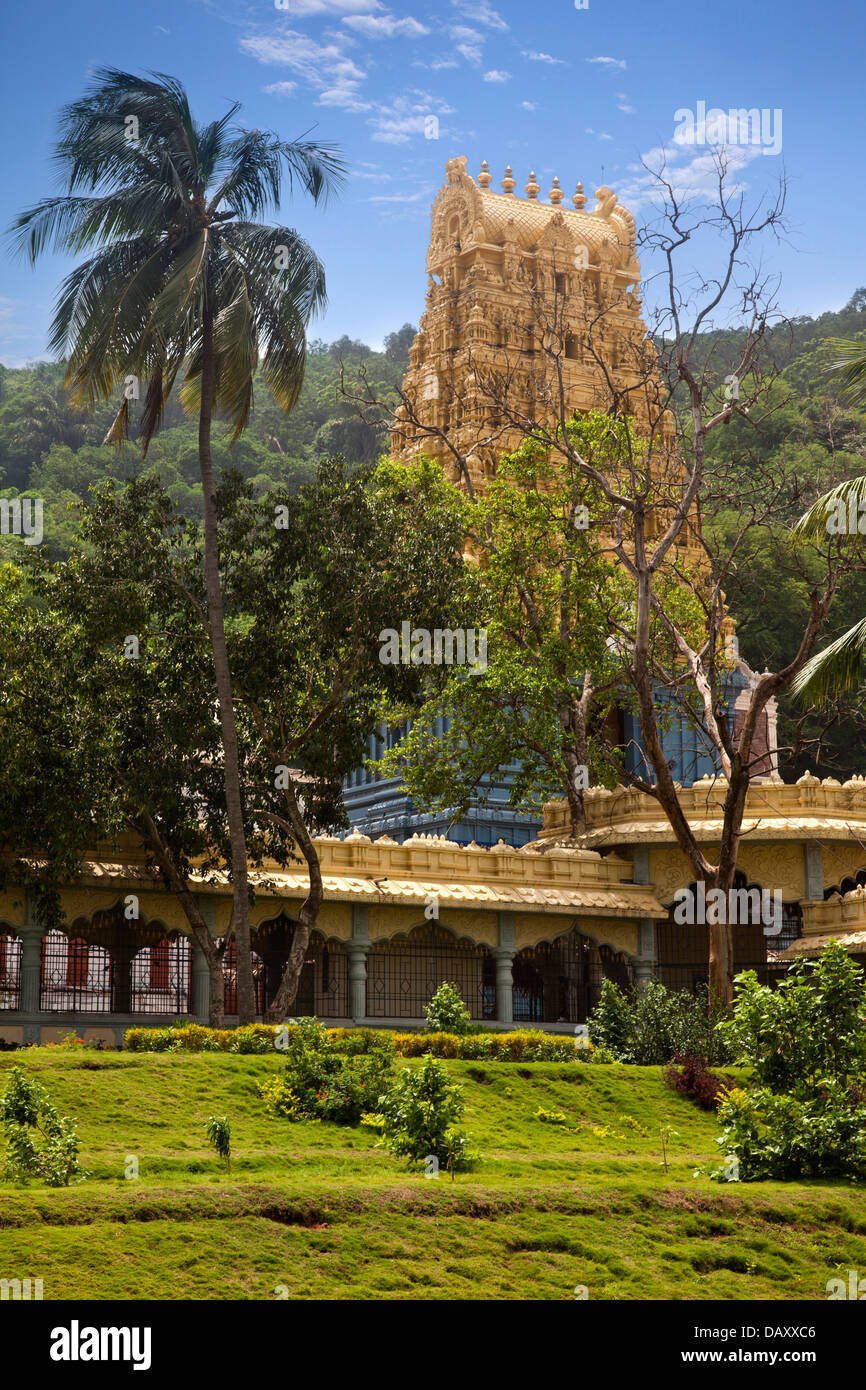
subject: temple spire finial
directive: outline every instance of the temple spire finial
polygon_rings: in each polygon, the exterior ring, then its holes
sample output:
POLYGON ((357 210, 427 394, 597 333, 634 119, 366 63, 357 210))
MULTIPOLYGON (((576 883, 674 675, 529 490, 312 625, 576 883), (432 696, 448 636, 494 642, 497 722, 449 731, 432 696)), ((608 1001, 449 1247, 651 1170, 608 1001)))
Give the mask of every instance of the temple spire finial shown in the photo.
POLYGON ((525 189, 527 197, 531 200, 536 200, 540 191, 540 187, 536 180, 534 171, 532 171, 525 189))
POLYGON ((507 165, 504 178, 501 185, 506 196, 514 196, 513 191, 516 185, 515 179, 513 178, 511 165, 507 165))
POLYGON ((477 179, 478 184, 484 189, 488 188, 492 181, 492 176, 489 171, 488 163, 485 159, 482 163, 481 170, 477 179))
POLYGON ((578 181, 575 193, 571 199, 577 211, 581 211, 585 206, 587 199, 583 191, 583 187, 582 182, 578 181))
POLYGON ((552 204, 557 207, 561 204, 564 194, 559 182, 558 176, 554 176, 553 181, 553 185, 549 193, 549 199, 552 204))

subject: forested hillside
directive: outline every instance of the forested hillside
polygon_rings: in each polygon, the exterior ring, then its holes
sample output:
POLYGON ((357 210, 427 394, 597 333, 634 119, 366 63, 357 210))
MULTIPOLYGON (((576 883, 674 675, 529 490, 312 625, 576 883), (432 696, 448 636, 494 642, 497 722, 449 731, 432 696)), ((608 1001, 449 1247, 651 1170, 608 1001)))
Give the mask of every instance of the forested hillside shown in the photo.
MULTIPOLYGON (((91 485, 108 476, 122 479, 145 472, 159 473, 174 501, 189 515, 201 515, 196 423, 185 416, 175 392, 167 406, 163 426, 143 459, 135 438, 135 407, 129 441, 119 449, 102 443, 119 406, 117 399, 89 414, 71 410, 63 386, 64 366, 45 362, 19 369, 0 368, 0 494, 26 493, 43 498, 45 542, 54 554, 65 552, 75 531, 74 503, 86 498, 91 485)), ((348 337, 329 344, 315 340, 309 348, 304 389, 295 410, 287 416, 272 400, 263 384, 258 390, 249 430, 231 447, 218 427, 214 431, 214 462, 217 469, 235 468, 262 493, 274 485, 296 486, 311 475, 318 457, 340 453, 355 464, 375 458, 387 445, 387 429, 365 425, 339 395, 341 366, 352 383, 362 362, 373 386, 381 394, 401 382, 415 329, 409 324, 387 337, 381 354, 348 337)))

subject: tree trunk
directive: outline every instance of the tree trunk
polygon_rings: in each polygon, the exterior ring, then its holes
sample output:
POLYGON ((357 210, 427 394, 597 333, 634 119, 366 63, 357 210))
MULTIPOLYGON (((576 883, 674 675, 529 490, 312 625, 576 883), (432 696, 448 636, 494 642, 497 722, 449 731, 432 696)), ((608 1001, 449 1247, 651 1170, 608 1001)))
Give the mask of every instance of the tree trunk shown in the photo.
POLYGON ((277 992, 266 1011, 265 1021, 279 1023, 284 1019, 296 996, 309 942, 311 930, 315 927, 323 898, 323 887, 320 863, 315 845, 302 817, 293 786, 289 785, 284 791, 289 814, 289 820, 297 842, 307 863, 309 878, 308 894, 299 912, 291 949, 277 992))
POLYGON ((213 938, 194 895, 178 869, 172 850, 149 815, 145 814, 132 821, 133 826, 153 853, 172 891, 178 899, 188 920, 192 934, 204 954, 209 974, 209 996, 208 1019, 210 1027, 223 1029, 225 1020, 224 1001, 225 991, 221 952, 213 938))
POLYGON ((224 780, 231 851, 237 972, 238 1021, 242 1025, 255 1021, 255 1006, 249 918, 247 856, 240 783, 237 730, 224 628, 223 597, 219 571, 219 546, 216 492, 211 453, 211 428, 215 382, 215 364, 212 305, 206 303, 202 328, 201 402, 198 439, 199 459, 204 502, 205 571, 208 614, 222 737, 224 780))
POLYGON ((722 1007, 727 1009, 733 1001, 733 981, 732 932, 730 923, 725 921, 708 924, 709 964, 709 992, 711 1004, 714 1008, 722 1007))

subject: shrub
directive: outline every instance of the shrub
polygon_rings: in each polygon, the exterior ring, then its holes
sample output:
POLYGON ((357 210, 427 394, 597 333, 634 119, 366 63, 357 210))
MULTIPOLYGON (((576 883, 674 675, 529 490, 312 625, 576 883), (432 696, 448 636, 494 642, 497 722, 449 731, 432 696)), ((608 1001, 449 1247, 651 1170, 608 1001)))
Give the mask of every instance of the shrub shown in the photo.
POLYGON ((729 1045, 710 1006, 706 990, 694 995, 682 990, 669 990, 658 981, 653 981, 633 994, 627 996, 611 981, 605 979, 599 1003, 588 1021, 591 1041, 609 1051, 617 1060, 640 1065, 660 1065, 671 1062, 676 1055, 700 1055, 712 1062, 729 1060, 729 1045))
POLYGON ((436 990, 426 1008, 426 1017, 428 1028, 431 1032, 465 1034, 471 1026, 471 1017, 456 986, 448 982, 442 982, 436 990))
POLYGON ((586 1046, 586 1040, 529 1029, 498 1032, 484 1029, 459 1035, 452 1032, 398 1032, 361 1028, 328 1028, 317 1020, 301 1018, 280 1026, 255 1024, 232 1030, 216 1030, 193 1024, 152 1029, 130 1028, 124 1034, 124 1049, 137 1052, 221 1051, 253 1053, 285 1052, 298 1029, 303 1030, 308 1048, 321 1049, 350 1057, 374 1054, 414 1057, 428 1054, 452 1059, 512 1062, 552 1061, 613 1062, 618 1058, 597 1043, 586 1046))
POLYGON ((601 1045, 618 1058, 631 1060, 630 1052, 633 1029, 633 1014, 632 1007, 624 993, 609 979, 604 979, 599 1001, 589 1020, 589 1034, 592 1045, 601 1045))
POLYGON ((866 1179, 866 1109, 862 1076, 866 1067, 866 981, 841 944, 832 940, 815 962, 797 962, 774 990, 760 984, 753 970, 737 976, 733 1017, 721 1028, 736 1057, 752 1065, 756 1085, 748 1090, 737 1088, 724 1093, 718 1111, 724 1130, 718 1141, 730 1162, 711 1176, 729 1179, 731 1158, 735 1161, 737 1179, 748 1181, 764 1178, 841 1177, 861 1181, 866 1179))
POLYGON ((25 1181, 29 1176, 36 1176, 52 1187, 67 1186, 72 1178, 80 1179, 86 1176, 78 1160, 79 1142, 75 1121, 59 1116, 44 1088, 26 1075, 21 1068, 14 1067, 11 1071, 6 1091, 0 1099, 0 1118, 6 1143, 4 1173, 6 1177, 25 1181))
POLYGON ((400 1033, 393 1035, 395 1048, 399 1055, 409 1057, 422 1056, 429 1053, 437 1057, 465 1060, 482 1060, 507 1062, 556 1061, 562 1062, 612 1060, 609 1054, 603 1053, 599 1057, 597 1049, 577 1047, 575 1039, 568 1035, 552 1035, 539 1030, 523 1030, 506 1033, 486 1031, 460 1036, 449 1033, 400 1033))
POLYGON ((709 1070, 705 1058, 692 1055, 677 1055, 674 1060, 677 1065, 666 1068, 665 1077, 668 1086, 687 1098, 693 1101, 702 1109, 711 1110, 716 1108, 719 1096, 724 1087, 723 1080, 709 1070))
POLYGON ((753 1066, 756 1081, 777 1093, 791 1093, 806 1098, 824 1078, 843 1081, 860 1076, 866 1069, 866 977, 839 942, 831 941, 816 961, 797 961, 774 990, 760 984, 754 971, 745 971, 737 977, 733 1017, 721 1028, 734 1055, 753 1066))
POLYGON ((225 1161, 227 1173, 231 1173, 231 1128, 228 1119, 224 1116, 210 1116, 206 1124, 207 1135, 210 1142, 220 1157, 225 1161))
POLYGON ((392 1053, 379 1045, 367 1052, 346 1053, 340 1040, 332 1038, 329 1031, 314 1019, 305 1018, 286 1031, 286 1068, 282 1078, 273 1078, 258 1087, 270 1112, 292 1120, 317 1119, 345 1125, 357 1125, 363 1112, 375 1110, 381 1092, 385 1090, 392 1065, 392 1053))
MULTIPOLYGON (((793 1095, 779 1095, 765 1086, 748 1090, 737 1088, 723 1092, 718 1110, 724 1133, 716 1141, 728 1158, 736 1160, 736 1178, 744 1182, 765 1179, 788 1180, 799 1178, 844 1178, 857 1181, 866 1180, 866 1109, 856 1089, 840 1081, 828 1081, 806 1100, 793 1095)), ((729 1165, 710 1174, 716 1180, 730 1178, 729 1165)))
POLYGON ((478 1156, 469 1151, 467 1135, 455 1126, 463 1114, 462 1088, 450 1082, 440 1062, 431 1055, 426 1055, 418 1069, 403 1069, 378 1104, 378 1113, 384 1118, 383 1141, 393 1155, 406 1158, 413 1167, 435 1157, 439 1165, 454 1171, 462 1171, 474 1166, 478 1156))

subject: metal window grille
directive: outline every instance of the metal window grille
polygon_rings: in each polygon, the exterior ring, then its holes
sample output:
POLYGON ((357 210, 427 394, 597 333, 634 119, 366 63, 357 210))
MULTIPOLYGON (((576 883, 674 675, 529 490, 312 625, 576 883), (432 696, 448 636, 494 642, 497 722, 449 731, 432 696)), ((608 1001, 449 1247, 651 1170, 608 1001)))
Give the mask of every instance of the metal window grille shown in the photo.
POLYGON ((67 933, 58 929, 48 931, 42 939, 40 997, 40 1009, 50 1012, 184 1014, 190 1011, 192 943, 181 931, 165 934, 161 924, 130 924, 117 909, 95 914, 89 922, 78 920, 67 933))
MULTIPOLYGON (((325 1018, 346 1018, 348 1014, 348 960, 343 944, 314 931, 310 935, 295 999, 286 1012, 289 1017, 313 1016, 325 1018)), ((256 928, 253 965, 257 1012, 262 1014, 276 996, 293 943, 296 923, 284 914, 256 928)), ((236 972, 236 955, 233 942, 225 953, 223 966, 226 977, 225 1009, 227 1014, 237 1012, 236 972)))
POLYGON ((16 1010, 21 1008, 21 977, 20 973, 22 948, 20 939, 10 933, 3 931, 0 934, 0 1010, 16 1010))
POLYGON ((598 1001, 604 979, 609 977, 626 989, 631 984, 633 971, 628 958, 607 946, 599 946, 573 928, 573 930, 551 942, 542 942, 518 952, 513 965, 513 1014, 515 1022, 528 1023, 559 1022, 584 1023, 598 1001))
POLYGON ((420 1018, 437 988, 447 981, 457 987, 472 1019, 495 1019, 495 964, 488 947, 457 938, 440 924, 433 923, 414 928, 407 934, 374 943, 367 957, 367 1016, 381 1018, 420 1018))
POLYGON ((111 1013, 111 960, 108 950, 101 944, 89 944, 80 936, 71 937, 59 930, 51 930, 42 938, 40 1008, 44 1011, 73 1011, 93 1013, 111 1013))
POLYGON ((188 1014, 191 1010, 192 942, 183 933, 175 932, 154 945, 144 947, 132 958, 131 966, 130 1011, 134 1013, 167 1014, 177 1015, 188 1014))
MULTIPOLYGON (((227 946, 223 956, 222 966, 225 983, 224 992, 224 1007, 226 1015, 236 1015, 238 1011, 237 994, 237 954, 234 942, 227 946)), ((256 952, 252 951, 253 982, 256 1013, 264 1014, 265 985, 263 960, 256 952)))
MULTIPOLYGON (((708 984, 709 976, 708 930, 706 925, 674 923, 672 908, 669 920, 656 926, 656 978, 669 989, 684 989, 694 992, 701 986, 708 984)), ((802 913, 799 903, 783 904, 782 931, 776 936, 765 936, 762 922, 736 924, 733 929, 733 974, 747 970, 755 970, 761 983, 772 985, 784 977, 790 962, 779 960, 778 956, 802 934, 802 913)))

